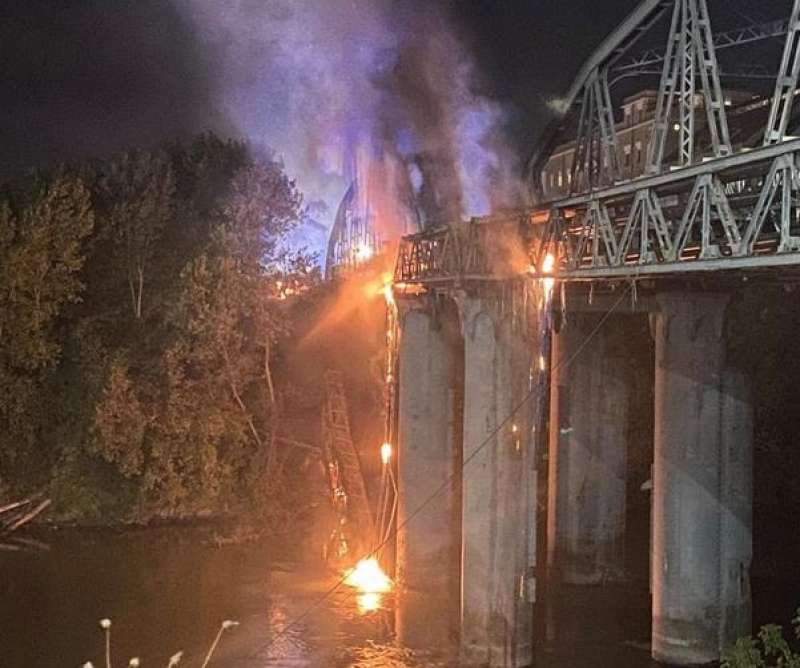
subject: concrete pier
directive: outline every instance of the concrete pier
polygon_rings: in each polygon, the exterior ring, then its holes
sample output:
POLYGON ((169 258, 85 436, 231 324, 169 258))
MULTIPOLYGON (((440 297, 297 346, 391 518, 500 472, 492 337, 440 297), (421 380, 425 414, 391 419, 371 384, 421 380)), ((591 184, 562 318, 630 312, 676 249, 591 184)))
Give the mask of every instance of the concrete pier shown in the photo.
POLYGON ((530 533, 536 529, 528 521, 529 495, 525 487, 531 482, 524 470, 526 449, 530 446, 527 410, 520 411, 515 418, 504 423, 527 394, 531 356, 530 343, 512 331, 508 323, 492 315, 476 300, 467 300, 463 308, 465 351, 463 514, 461 666, 516 668, 532 664, 532 604, 530 600, 530 533))
POLYGON ((601 324, 601 315, 576 313, 570 315, 561 332, 553 337, 553 377, 551 387, 550 443, 548 463, 549 492, 548 509, 548 572, 552 584, 591 585, 619 581, 625 578, 626 466, 628 418, 634 387, 629 349, 626 343, 626 317, 612 318, 601 324))
POLYGON ((460 531, 458 525, 460 502, 458 471, 460 467, 460 443, 454 442, 459 430, 453 429, 455 387, 460 351, 440 319, 424 311, 411 310, 402 317, 399 368, 398 482, 399 493, 396 582, 397 586, 396 631, 401 644, 414 648, 455 648, 458 636, 460 531), (423 502, 438 491, 444 483, 447 487, 438 493, 434 501, 408 521, 423 502))
POLYGON ((740 634, 749 633, 749 596, 748 577, 752 538, 750 511, 752 499, 752 409, 744 377, 726 367, 723 327, 727 297, 720 295, 683 293, 659 295, 660 311, 656 318, 655 444, 653 494, 653 550, 652 559, 653 605, 652 652, 655 660, 678 665, 702 664, 718 660, 724 647, 740 634))

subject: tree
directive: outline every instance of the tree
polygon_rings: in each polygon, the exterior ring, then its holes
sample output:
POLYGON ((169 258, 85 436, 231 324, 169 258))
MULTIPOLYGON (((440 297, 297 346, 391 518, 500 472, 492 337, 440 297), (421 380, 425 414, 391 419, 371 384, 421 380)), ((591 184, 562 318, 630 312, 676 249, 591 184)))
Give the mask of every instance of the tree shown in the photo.
MULTIPOLYGON (((727 653, 722 662, 721 668, 800 668, 800 654, 795 653, 790 647, 783 634, 783 630, 779 625, 772 624, 761 627, 756 640, 751 637, 740 638, 734 647, 727 653)), ((800 608, 792 621, 796 639, 800 640, 800 608)))
POLYGON ((0 390, 0 476, 16 482, 22 469, 30 476, 47 461, 41 457, 34 457, 33 446, 42 411, 36 398, 48 374, 57 365, 63 347, 56 328, 66 306, 80 300, 83 288, 80 273, 85 262, 84 241, 93 229, 94 219, 88 190, 75 175, 62 170, 49 178, 40 177, 28 184, 28 190, 18 191, 0 204, 0 390))
POLYGON ((141 474, 145 460, 144 440, 149 420, 134 388, 134 384, 130 377, 127 362, 118 356, 111 364, 107 382, 96 406, 91 433, 91 449, 117 468, 124 477, 131 477, 141 474))
POLYGON ((103 194, 110 235, 114 241, 126 274, 133 315, 138 320, 142 319, 143 299, 146 274, 150 268, 157 245, 165 227, 172 216, 175 191, 175 181, 171 164, 166 154, 138 151, 125 153, 109 164, 107 171, 101 179, 101 190, 103 194))

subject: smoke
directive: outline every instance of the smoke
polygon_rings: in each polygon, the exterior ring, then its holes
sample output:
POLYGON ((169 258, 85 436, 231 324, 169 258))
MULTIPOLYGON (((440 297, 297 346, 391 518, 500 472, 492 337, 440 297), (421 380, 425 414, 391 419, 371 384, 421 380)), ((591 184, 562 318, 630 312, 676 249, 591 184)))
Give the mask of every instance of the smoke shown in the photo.
POLYGON ((359 177, 359 196, 386 213, 380 217, 389 237, 408 232, 408 200, 413 198, 423 223, 430 225, 488 213, 497 208, 517 204, 520 190, 515 174, 516 158, 502 132, 506 111, 497 103, 474 93, 479 73, 465 49, 450 18, 429 3, 413 0, 401 3, 384 0, 173 0, 214 55, 214 95, 230 123, 250 142, 271 147, 281 156, 288 171, 327 224, 331 224, 340 200, 354 178, 359 177))

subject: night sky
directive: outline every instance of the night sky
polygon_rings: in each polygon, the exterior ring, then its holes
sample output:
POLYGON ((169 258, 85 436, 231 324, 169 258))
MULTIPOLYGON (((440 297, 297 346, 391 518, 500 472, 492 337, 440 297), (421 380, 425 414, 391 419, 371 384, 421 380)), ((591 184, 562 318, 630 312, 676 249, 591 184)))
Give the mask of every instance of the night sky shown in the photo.
MULTIPOLYGON (((222 134, 235 134, 238 129, 221 97, 219 81, 227 75, 220 65, 220 45, 199 32, 186 9, 203 0, 60 0, 7 1, 0 29, 0 58, 3 74, 0 78, 0 147, 0 175, 5 177, 34 166, 46 166, 59 161, 106 155, 127 146, 150 146, 164 139, 189 136, 210 129, 222 134)), ((547 100, 564 92, 578 67, 594 47, 637 3, 633 0, 456 0, 442 4, 455 32, 473 58, 477 74, 474 85, 486 96, 501 103, 506 111, 505 123, 524 154, 548 120, 547 100)), ((790 0, 733 0, 724 3, 709 0, 717 29, 789 15, 790 0)), ((262 62, 251 60, 245 65, 255 72, 270 68, 269 52, 265 48, 262 62)), ((241 0, 230 5, 253 5, 273 0, 241 0)), ((219 0, 217 7, 224 7, 228 0, 219 0)))

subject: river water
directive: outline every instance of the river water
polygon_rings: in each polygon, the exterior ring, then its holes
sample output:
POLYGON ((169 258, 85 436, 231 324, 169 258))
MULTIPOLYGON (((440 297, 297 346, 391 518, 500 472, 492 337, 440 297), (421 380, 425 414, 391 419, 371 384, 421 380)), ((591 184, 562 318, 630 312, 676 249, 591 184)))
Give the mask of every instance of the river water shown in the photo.
MULTIPOLYGON (((66 530, 41 536, 50 547, 30 552, 0 552, 0 668, 77 668, 90 660, 103 667, 103 635, 97 620, 112 619, 113 666, 127 666, 130 657, 139 657, 143 666, 166 667, 170 656, 181 649, 185 652, 181 667, 199 667, 222 620, 236 620, 240 625, 226 632, 210 665, 237 668, 299 667, 327 668, 434 668, 448 665, 441 656, 413 654, 397 649, 392 642, 392 599, 363 601, 347 586, 326 597, 336 579, 319 565, 295 561, 296 547, 289 538, 215 548, 210 531, 170 528, 119 532, 66 530)), ((654 666, 648 657, 649 613, 646 593, 622 590, 616 595, 603 594, 602 600, 588 600, 598 593, 559 593, 557 606, 537 610, 537 668, 582 668, 587 667, 642 668, 654 666)))
POLYGON ((440 657, 413 656, 392 646, 391 599, 362 601, 348 586, 324 597, 337 580, 318 564, 304 564, 293 560, 296 549, 289 538, 215 548, 210 531, 175 529, 151 529, 120 532, 71 530, 49 533, 42 537, 50 548, 29 552, 0 552, 0 668, 76 668, 91 660, 98 667, 104 664, 103 635, 97 620, 111 618, 113 666, 127 666, 131 656, 140 658, 142 666, 166 666, 172 653, 184 650, 183 666, 200 666, 222 620, 236 620, 239 626, 225 632, 211 665, 237 668, 298 667, 409 667, 442 665, 440 657))

